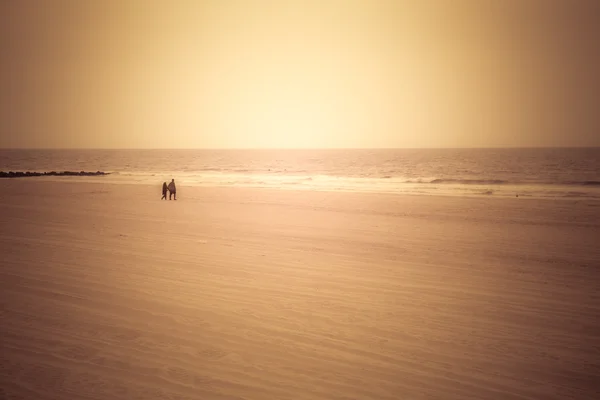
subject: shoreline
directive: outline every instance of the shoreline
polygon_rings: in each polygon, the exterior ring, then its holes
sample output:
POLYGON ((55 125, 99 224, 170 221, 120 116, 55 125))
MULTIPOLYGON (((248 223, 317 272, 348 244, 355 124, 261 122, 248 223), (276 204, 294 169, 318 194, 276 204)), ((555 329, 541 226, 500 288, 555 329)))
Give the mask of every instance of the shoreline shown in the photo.
MULTIPOLYGON (((552 196, 548 195, 539 195, 515 192, 508 193, 478 192, 467 193, 454 191, 432 190, 428 192, 422 192, 377 189, 371 190, 345 188, 305 187, 294 185, 266 186, 245 184, 221 184, 212 182, 204 183, 189 183, 176 178, 179 197, 182 190, 193 193, 210 190, 259 190, 297 193, 298 195, 310 193, 328 193, 351 194, 373 196, 400 197, 406 196, 427 198, 431 197, 473 199, 485 199, 527 201, 557 201, 563 203, 588 203, 592 205, 600 202, 600 188, 592 187, 598 191, 598 196, 592 195, 588 196, 579 194, 573 195, 569 194, 552 196)), ((157 189, 162 185, 161 180, 170 181, 167 177, 156 179, 156 182, 142 181, 134 181, 126 179, 114 179, 117 175, 107 172, 87 172, 86 175, 49 175, 14 177, 6 177, 0 180, 0 185, 4 184, 11 188, 23 181, 17 178, 28 177, 27 182, 33 184, 56 184, 81 185, 96 184, 121 187, 127 186, 157 189)))
POLYGON ((449 218, 471 220, 491 220, 498 221, 522 214, 528 210, 534 211, 530 223, 535 224, 546 224, 545 218, 566 225, 573 223, 585 226, 600 226, 600 216, 596 213, 600 203, 594 199, 517 197, 448 195, 440 194, 431 195, 423 194, 339 191, 296 190, 286 188, 215 186, 191 186, 177 185, 177 200, 161 200, 162 193, 160 184, 151 185, 127 182, 113 183, 94 179, 89 181, 76 181, 66 179, 46 180, 29 179, 21 181, 13 180, 4 180, 5 190, 0 191, 0 205, 10 196, 23 196, 32 194, 56 196, 63 188, 67 193, 83 198, 96 193, 120 199, 124 201, 128 198, 148 204, 176 201, 183 209, 197 205, 243 204, 269 206, 278 206, 314 210, 331 210, 336 209, 341 212, 386 216, 413 215, 422 215, 422 209, 429 209, 434 216, 440 213, 449 218))

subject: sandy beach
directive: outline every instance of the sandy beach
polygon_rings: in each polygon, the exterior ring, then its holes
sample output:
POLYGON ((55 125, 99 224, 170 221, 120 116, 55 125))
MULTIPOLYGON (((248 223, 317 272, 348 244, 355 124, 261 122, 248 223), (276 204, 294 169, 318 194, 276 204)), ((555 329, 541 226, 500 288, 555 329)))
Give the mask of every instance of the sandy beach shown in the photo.
POLYGON ((179 188, 177 201, 160 201, 160 187, 95 183, 53 182, 34 178, 0 182, 0 279, 1 291, 0 324, 0 399, 395 399, 580 399, 597 399, 600 389, 600 246, 600 203, 586 201, 408 196, 228 188, 179 188))

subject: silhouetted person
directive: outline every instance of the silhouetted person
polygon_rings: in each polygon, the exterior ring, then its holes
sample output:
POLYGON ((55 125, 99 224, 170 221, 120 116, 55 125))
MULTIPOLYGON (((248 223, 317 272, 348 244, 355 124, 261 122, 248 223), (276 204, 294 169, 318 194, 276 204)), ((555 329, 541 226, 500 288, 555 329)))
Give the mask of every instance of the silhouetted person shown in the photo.
POLYGON ((162 195, 161 200, 165 199, 166 201, 167 191, 168 190, 167 183, 165 182, 163 182, 162 191, 162 195))
POLYGON ((169 200, 171 200, 171 196, 173 196, 174 200, 176 200, 176 188, 175 183, 173 178, 172 180, 168 185, 169 195, 169 200))

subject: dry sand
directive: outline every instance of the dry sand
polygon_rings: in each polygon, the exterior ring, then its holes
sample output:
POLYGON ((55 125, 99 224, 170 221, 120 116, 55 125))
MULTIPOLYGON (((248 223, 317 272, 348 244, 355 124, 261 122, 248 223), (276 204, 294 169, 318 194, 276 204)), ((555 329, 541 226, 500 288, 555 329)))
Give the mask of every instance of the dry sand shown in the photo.
POLYGON ((599 203, 518 199, 464 198, 301 192, 249 189, 180 189, 178 201, 160 201, 160 187, 74 183, 51 183, 35 178, 0 183, 1 306, 0 311, 0 399, 477 399, 598 399, 600 386, 599 203))

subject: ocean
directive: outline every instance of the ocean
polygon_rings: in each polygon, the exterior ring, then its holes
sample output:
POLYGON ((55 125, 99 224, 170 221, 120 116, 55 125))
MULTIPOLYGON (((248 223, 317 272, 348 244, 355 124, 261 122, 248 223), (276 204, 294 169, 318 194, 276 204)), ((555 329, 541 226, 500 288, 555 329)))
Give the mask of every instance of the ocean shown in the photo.
POLYGON ((38 172, 61 171, 99 171, 111 172, 109 176, 91 177, 33 177, 24 179, 84 181, 102 183, 129 183, 161 186, 163 181, 176 180, 181 198, 186 186, 227 186, 273 188, 289 190, 343 191, 432 195, 559 198, 580 198, 600 200, 600 148, 536 148, 532 149, 373 149, 275 150, 22 150, 0 149, 0 171, 25 171, 38 172))

